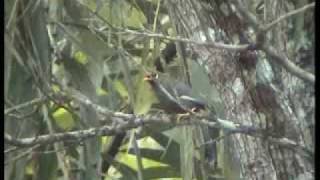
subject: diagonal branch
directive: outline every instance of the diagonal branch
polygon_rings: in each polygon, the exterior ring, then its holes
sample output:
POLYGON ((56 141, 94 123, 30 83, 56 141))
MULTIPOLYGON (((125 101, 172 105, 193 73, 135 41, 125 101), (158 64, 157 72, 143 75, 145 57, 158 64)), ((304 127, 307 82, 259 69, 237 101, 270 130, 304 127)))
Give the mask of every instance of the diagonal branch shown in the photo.
POLYGON ((267 31, 273 27, 281 21, 291 17, 295 15, 303 12, 307 10, 315 7, 315 2, 308 4, 298 9, 292 11, 286 14, 281 16, 277 19, 270 23, 264 26, 263 31, 267 31))
POLYGON ((6 115, 12 112, 12 111, 16 111, 27 107, 30 106, 41 103, 47 99, 43 97, 39 97, 41 98, 36 98, 30 101, 17 105, 16 106, 5 109, 5 115, 6 115))
POLYGON ((315 77, 313 74, 303 70, 304 69, 300 68, 297 66, 285 56, 284 55, 280 55, 280 53, 277 53, 275 49, 273 47, 266 45, 265 44, 262 48, 263 51, 270 56, 280 64, 286 69, 294 75, 300 78, 313 84, 315 83, 315 77))
MULTIPOLYGON (((268 43, 267 45, 266 41, 262 42, 261 50, 271 57, 284 68, 289 72, 299 78, 308 82, 312 84, 315 84, 315 75, 304 70, 296 65, 290 60, 276 51, 275 48, 268 43)), ((245 8, 240 0, 232 0, 233 3, 237 8, 243 17, 245 17, 250 24, 256 31, 257 35, 262 33, 266 33, 268 31, 264 31, 264 26, 257 21, 256 17, 245 8)), ((277 20, 266 26, 266 27, 270 26, 272 27, 278 20, 278 22, 292 16, 288 15, 287 16, 281 17, 277 20)), ((292 15, 303 11, 300 9, 297 13, 296 11, 290 13, 292 15)), ((312 7, 312 3, 310 6, 304 7, 304 10, 312 7)))
POLYGON ((182 122, 178 124, 172 121, 173 117, 165 114, 137 116, 129 114, 125 117, 131 117, 120 122, 113 126, 106 125, 101 127, 75 131, 60 133, 41 135, 41 136, 26 138, 14 138, 6 132, 4 138, 6 144, 8 144, 19 147, 29 147, 40 144, 41 145, 54 144, 52 143, 63 141, 81 141, 90 138, 98 136, 112 136, 125 131, 135 128, 148 125, 198 125, 218 128, 228 130, 229 132, 238 133, 255 137, 262 138, 266 138, 266 140, 272 143, 280 145, 280 146, 293 149, 300 153, 305 157, 312 159, 313 157, 313 152, 293 141, 289 139, 284 137, 278 138, 270 136, 265 137, 265 130, 251 126, 247 126, 234 123, 230 121, 224 120, 218 118, 216 122, 211 122, 201 118, 197 117, 190 117, 182 122))

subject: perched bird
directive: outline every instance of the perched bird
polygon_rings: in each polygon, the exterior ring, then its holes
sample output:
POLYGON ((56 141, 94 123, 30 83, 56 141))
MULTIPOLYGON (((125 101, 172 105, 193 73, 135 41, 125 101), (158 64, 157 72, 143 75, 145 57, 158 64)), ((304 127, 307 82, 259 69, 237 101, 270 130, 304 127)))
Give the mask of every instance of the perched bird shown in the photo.
MULTIPOLYGON (((169 78, 162 74, 161 75, 154 73, 149 73, 145 75, 144 80, 148 82, 153 90, 159 102, 158 108, 163 110, 167 113, 178 114, 177 122, 179 122, 182 116, 187 115, 191 112, 197 112, 201 110, 205 110, 208 115, 211 115, 212 109, 208 106, 206 102, 198 97, 197 98, 192 95, 192 90, 190 86, 186 84, 181 81, 174 80, 169 78)), ((217 167, 217 151, 215 142, 205 145, 205 156, 210 164, 208 166, 214 165, 214 168, 217 167)), ((201 144, 212 141, 211 136, 212 130, 215 134, 220 132, 208 127, 198 127, 197 132, 203 134, 204 139, 197 141, 201 144)), ((213 136, 216 137, 217 135, 213 136)))
POLYGON ((170 79, 163 76, 160 78, 158 74, 154 73, 149 73, 145 75, 144 80, 148 82, 152 88, 159 102, 158 107, 168 113, 186 113, 191 111, 196 112, 202 109, 206 109, 206 103, 198 98, 192 97, 192 91, 191 87, 184 83, 183 82, 170 79))

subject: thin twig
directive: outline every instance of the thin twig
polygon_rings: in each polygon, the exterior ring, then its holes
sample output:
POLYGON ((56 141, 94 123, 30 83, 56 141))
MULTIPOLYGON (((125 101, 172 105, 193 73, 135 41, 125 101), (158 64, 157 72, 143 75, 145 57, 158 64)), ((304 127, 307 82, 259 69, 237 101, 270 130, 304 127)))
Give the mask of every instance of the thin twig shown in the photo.
POLYGON ((168 36, 161 34, 156 33, 142 32, 126 29, 125 30, 118 32, 112 32, 115 34, 131 34, 144 36, 152 38, 158 38, 181 42, 187 43, 191 43, 196 45, 203 46, 212 47, 220 49, 224 49, 232 51, 240 51, 245 50, 247 49, 249 45, 246 44, 242 45, 233 45, 215 42, 201 42, 192 40, 185 38, 176 37, 168 36))
POLYGON ((241 14, 250 24, 255 30, 260 31, 262 30, 261 26, 258 22, 255 16, 256 15, 254 15, 248 11, 248 9, 244 7, 243 2, 242 2, 239 0, 232 0, 233 4, 234 4, 241 14))
MULTIPOLYGON (((274 59, 279 64, 290 73, 295 76, 310 83, 315 84, 315 75, 304 70, 296 65, 290 60, 281 54, 276 51, 274 47, 269 43, 266 43, 266 41, 264 41, 261 46, 260 50, 261 50, 274 59)), ((257 21, 256 17, 245 8, 240 0, 232 0, 232 1, 243 17, 245 17, 250 24, 256 31, 257 34, 261 33, 265 33, 267 32, 262 30, 264 30, 263 25, 262 25, 257 21)), ((284 17, 280 20, 285 19, 284 17)))
POLYGON ((138 144, 136 136, 136 134, 137 133, 133 132, 133 139, 132 144, 133 142, 134 151, 136 156, 136 160, 138 169, 137 174, 138 174, 138 178, 139 180, 143 180, 144 179, 143 176, 143 168, 144 170, 143 166, 141 154, 138 144))
POLYGON ((267 31, 277 24, 281 21, 291 17, 292 16, 296 15, 297 14, 301 13, 307 10, 315 7, 315 2, 308 4, 304 6, 303 7, 292 11, 286 14, 281 16, 277 19, 270 23, 264 26, 263 31, 267 31))
POLYGON ((13 148, 9 148, 4 151, 5 154, 13 152, 17 150, 19 148, 15 147, 11 147, 13 148))
POLYGON ((38 144, 37 144, 35 145, 32 147, 31 147, 27 150, 23 152, 22 152, 16 156, 5 162, 4 165, 8 165, 8 164, 24 157, 33 152, 33 150, 34 150, 42 145, 38 144))
POLYGON ((304 80, 313 84, 315 84, 315 75, 302 69, 297 66, 290 60, 284 55, 280 55, 282 54, 276 52, 276 51, 273 47, 265 45, 262 48, 262 50, 275 60, 284 67, 287 71, 303 80, 304 80))
POLYGON ((30 101, 17 105, 16 106, 5 109, 5 115, 6 115, 14 111, 18 111, 17 110, 25 108, 33 105, 38 104, 46 100, 46 98, 42 97, 38 98, 36 98, 30 101))

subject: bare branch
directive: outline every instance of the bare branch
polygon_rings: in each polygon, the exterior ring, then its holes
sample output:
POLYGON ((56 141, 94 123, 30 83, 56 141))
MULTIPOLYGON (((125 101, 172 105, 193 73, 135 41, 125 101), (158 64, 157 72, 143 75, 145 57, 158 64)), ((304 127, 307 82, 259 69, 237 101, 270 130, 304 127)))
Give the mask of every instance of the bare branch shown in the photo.
MULTIPOLYGON (((200 46, 213 47, 213 48, 230 50, 231 51, 240 51, 248 49, 249 45, 247 44, 241 44, 237 45, 220 43, 221 42, 201 42, 192 40, 185 38, 175 37, 171 36, 167 36, 163 34, 146 31, 138 31, 116 27, 112 28, 111 30, 109 26, 108 26, 97 29, 92 29, 99 33, 101 33, 104 31, 108 31, 108 33, 117 34, 115 35, 128 34, 137 35, 152 38, 168 39, 166 40, 181 42, 194 44, 200 46)), ((76 26, 79 27, 92 30, 86 26, 83 25, 70 22, 65 22, 62 24, 60 23, 55 23, 62 27, 63 27, 63 24, 66 25, 76 26)))
POLYGON ((4 164, 7 165, 11 163, 16 161, 17 160, 22 158, 30 154, 36 149, 41 146, 39 145, 41 144, 36 144, 35 146, 31 147, 25 151, 22 152, 16 156, 5 162, 4 164))
POLYGON ((222 129, 232 133, 239 133, 256 137, 272 139, 271 143, 275 143, 285 147, 294 148, 299 152, 305 153, 309 157, 314 154, 295 142, 286 138, 275 138, 268 135, 266 136, 266 130, 252 126, 248 126, 235 123, 232 121, 220 119, 220 118, 204 116, 192 114, 178 124, 173 120, 177 118, 175 115, 159 114, 136 115, 119 112, 114 112, 91 102, 89 99, 79 92, 72 89, 68 89, 67 92, 71 97, 73 99, 78 101, 83 104, 91 107, 97 111, 97 112, 109 117, 108 119, 112 119, 113 125, 106 125, 101 127, 91 128, 85 130, 81 130, 61 133, 49 134, 27 138, 15 138, 5 132, 5 143, 19 147, 30 147, 38 144, 42 145, 51 144, 56 142, 73 140, 74 141, 79 141, 98 136, 110 136, 139 127, 149 125, 198 125, 222 129))
POLYGON ((112 32, 115 34, 130 34, 144 36, 152 38, 158 38, 165 39, 173 41, 183 42, 185 43, 189 43, 201 46, 211 47, 219 49, 224 49, 232 51, 240 51, 245 50, 250 46, 246 44, 240 45, 235 45, 227 44, 216 42, 201 42, 192 40, 185 38, 176 37, 168 36, 161 34, 156 33, 142 32, 126 29, 125 30, 118 32, 112 32))
MULTIPOLYGON (((274 47, 264 41, 262 44, 262 46, 261 50, 265 52, 268 55, 275 59, 277 63, 278 63, 289 72, 299 78, 309 82, 310 83, 314 84, 315 82, 315 78, 314 74, 310 73, 295 65, 292 61, 285 57, 286 56, 281 55, 275 51, 274 47)), ((256 20, 255 16, 251 13, 245 8, 240 0, 231 0, 243 16, 247 19, 251 26, 255 29, 257 34, 265 32, 263 26, 256 20)), ((286 19, 285 18, 287 17, 279 19, 278 20, 286 19)), ((313 4, 309 5, 312 6, 312 5, 313 4)), ((306 7, 309 8, 309 6, 306 7)), ((299 12, 301 11, 300 9, 299 12)))
POLYGON ((16 111, 20 109, 25 108, 29 106, 30 106, 41 103, 42 102, 46 100, 46 98, 42 97, 38 98, 36 98, 30 101, 17 105, 16 106, 5 109, 5 115, 6 115, 12 112, 12 111, 16 111))
POLYGON ((313 74, 306 71, 305 71, 297 66, 285 56, 278 53, 276 51, 273 47, 266 45, 265 44, 262 48, 263 51, 267 54, 273 58, 280 64, 289 72, 298 77, 313 84, 315 83, 315 77, 313 74))
POLYGON ((199 125, 213 127, 227 130, 233 133, 239 133, 255 137, 264 138, 270 142, 277 144, 281 146, 294 149, 301 153, 305 156, 312 159, 313 153, 309 150, 295 142, 286 138, 277 138, 269 136, 265 137, 265 130, 251 126, 247 126, 233 123, 234 122, 230 121, 219 119, 215 122, 211 122, 207 120, 197 117, 191 116, 186 119, 182 122, 178 124, 171 120, 175 117, 164 114, 153 115, 137 116, 132 114, 128 114, 122 117, 132 117, 128 119, 122 119, 125 121, 118 122, 115 126, 110 126, 106 125, 101 127, 75 131, 60 133, 43 135, 35 137, 27 138, 23 138, 17 139, 6 133, 4 138, 6 143, 14 146, 23 147, 28 147, 33 146, 39 144, 44 145, 62 141, 81 141, 90 138, 98 136, 111 136, 135 128, 142 126, 151 125, 199 125))
MULTIPOLYGON (((17 139, 6 133, 5 134, 5 142, 11 145, 22 147, 28 147, 32 146, 36 144, 41 144, 43 145, 61 141, 76 140, 81 140, 91 138, 97 136, 110 136, 118 134, 120 132, 126 131, 146 124, 153 124, 158 123, 165 124, 172 123, 169 116, 161 116, 163 117, 155 116, 147 116, 143 118, 143 119, 137 116, 130 114, 126 115, 128 116, 123 116, 123 121, 116 124, 118 125, 112 126, 106 125, 101 127, 95 128, 90 128, 85 130, 73 131, 69 132, 43 135, 35 137, 17 139), (129 117, 131 118, 124 118, 129 117)), ((113 114, 119 114, 118 112, 113 114)))
POLYGON ((232 0, 233 3, 237 8, 243 17, 249 22, 251 26, 253 26, 254 29, 258 31, 261 31, 262 27, 261 26, 258 22, 256 18, 253 14, 249 12, 247 8, 243 6, 243 3, 239 0, 232 0))
MULTIPOLYGON (((174 119, 178 118, 175 115, 159 114, 154 115, 152 114, 140 116, 132 114, 128 114, 120 112, 114 112, 91 102, 87 97, 73 89, 68 89, 67 93, 71 95, 71 98, 76 100, 83 104, 91 107, 98 112, 110 117, 107 119, 112 119, 113 125, 107 125, 100 127, 68 132, 52 134, 43 135, 35 137, 17 139, 6 133, 4 138, 6 143, 18 147, 30 147, 39 144, 44 145, 62 141, 69 141, 67 140, 79 141, 98 136, 110 136, 139 127, 147 125, 198 125, 218 128, 226 130, 233 133, 240 133, 256 137, 265 137, 265 130, 251 126, 247 126, 234 123, 234 121, 229 121, 214 117, 205 117, 192 114, 181 122, 177 124, 174 119)), ((272 142, 287 147, 300 149, 300 151, 307 155, 305 148, 291 140, 289 141, 283 141, 282 138, 274 138, 269 136, 266 138, 272 138, 272 142)))
POLYGON ((272 22, 264 26, 263 31, 267 31, 273 27, 281 21, 291 17, 292 16, 296 15, 297 14, 301 13, 307 10, 315 7, 315 2, 314 2, 312 3, 311 3, 302 7, 302 8, 297 9, 290 12, 286 14, 279 17, 279 18, 272 22))

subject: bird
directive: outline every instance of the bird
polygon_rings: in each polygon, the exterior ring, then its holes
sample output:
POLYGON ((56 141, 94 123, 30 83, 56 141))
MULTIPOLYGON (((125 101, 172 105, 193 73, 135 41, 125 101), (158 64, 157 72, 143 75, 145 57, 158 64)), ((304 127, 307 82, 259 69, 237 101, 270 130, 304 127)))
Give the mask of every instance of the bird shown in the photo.
POLYGON ((174 80, 169 78, 164 75, 163 74, 160 78, 158 73, 150 72, 152 73, 148 73, 144 76, 144 80, 148 82, 153 90, 159 102, 158 107, 166 112, 170 114, 173 113, 179 114, 191 112, 197 112, 201 110, 205 110, 207 105, 205 101, 199 98, 192 97, 192 88, 188 85, 181 81, 174 80))
MULTIPOLYGON (((148 82, 153 90, 155 95, 159 101, 158 108, 169 114, 178 114, 177 121, 179 123, 182 117, 188 116, 192 113, 199 113, 202 109, 205 113, 200 115, 204 115, 211 116, 213 112, 212 109, 208 106, 207 102, 199 97, 194 97, 192 93, 192 88, 187 84, 181 81, 170 78, 164 74, 159 74, 153 72, 149 73, 145 73, 144 80, 148 82)), ((217 151, 215 142, 206 145, 205 150, 205 155, 208 160, 208 162, 216 167, 217 167, 217 158, 216 151, 217 151)), ((205 138, 204 142, 208 141, 212 141, 208 130, 212 131, 212 128, 205 127, 201 127, 201 133, 203 133, 203 137, 205 138)))

